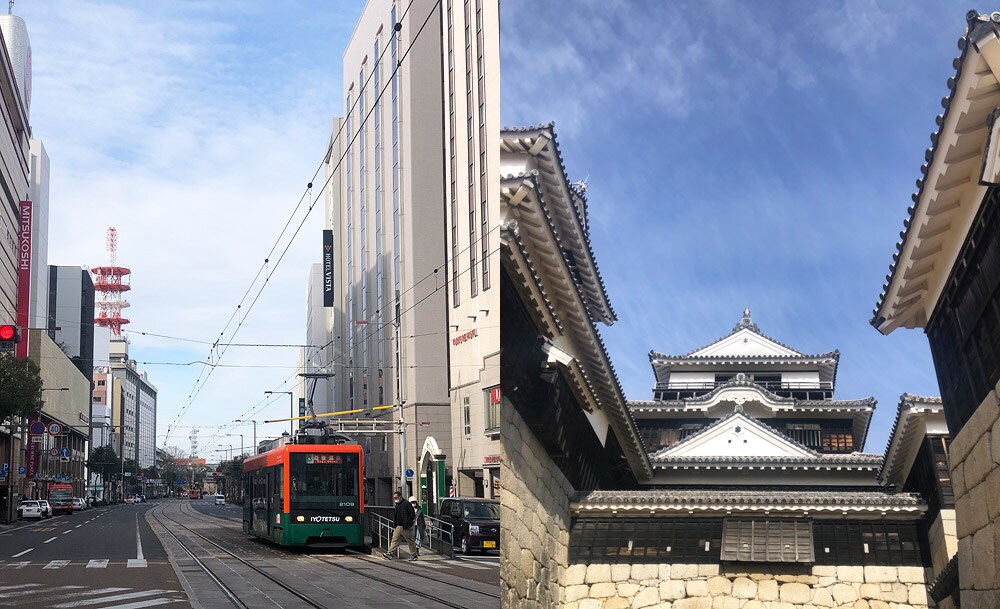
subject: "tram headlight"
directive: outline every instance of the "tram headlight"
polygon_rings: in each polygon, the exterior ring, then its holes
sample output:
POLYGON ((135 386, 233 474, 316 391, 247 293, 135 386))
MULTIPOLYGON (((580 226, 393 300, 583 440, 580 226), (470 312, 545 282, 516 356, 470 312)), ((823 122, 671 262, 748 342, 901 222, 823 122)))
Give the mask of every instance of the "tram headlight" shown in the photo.
POLYGON ((480 533, 480 527, 477 525, 470 525, 469 530, 471 535, 479 535, 480 533))
POLYGON ((345 516, 344 520, 346 521, 344 522, 353 522, 353 516, 345 516))
POLYGON ((304 522, 305 520, 304 516, 300 516, 302 515, 296 517, 297 522, 304 522))

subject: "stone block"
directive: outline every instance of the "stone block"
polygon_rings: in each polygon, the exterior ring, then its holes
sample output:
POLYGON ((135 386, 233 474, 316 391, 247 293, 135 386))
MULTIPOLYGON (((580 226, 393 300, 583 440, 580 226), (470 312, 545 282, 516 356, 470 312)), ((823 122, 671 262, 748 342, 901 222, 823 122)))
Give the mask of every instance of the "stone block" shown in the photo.
POLYGON ((883 600, 881 586, 878 584, 870 583, 860 584, 859 591, 860 597, 869 600, 875 599, 876 600, 883 600))
POLYGON ((672 603, 672 609, 712 609, 712 599, 708 597, 697 597, 678 600, 672 603))
POLYGON ((981 484, 970 489, 966 497, 970 500, 967 504, 965 513, 960 513, 958 524, 961 529, 961 519, 964 518, 970 523, 966 534, 971 534, 977 532, 990 522, 989 513, 990 507, 987 503, 992 499, 986 495, 986 484, 981 484))
POLYGON ((714 597, 712 601, 712 609, 741 609, 743 602, 742 600, 731 597, 714 597))
POLYGON ((727 596, 731 594, 733 585, 728 578, 720 576, 709 577, 707 583, 710 596, 715 597, 727 596))
POLYGON ((803 583, 811 586, 815 586, 818 582, 818 578, 814 575, 796 575, 794 581, 798 583, 803 583))
POLYGON ((781 584, 779 592, 780 600, 788 603, 799 604, 808 603, 812 598, 812 591, 807 585, 795 582, 781 584))
POLYGON ((608 599, 604 602, 603 609, 628 609, 630 606, 630 599, 619 596, 608 599))
POLYGON ((611 582, 611 567, 607 564, 592 564, 587 566, 585 582, 589 584, 611 582))
MULTIPOLYGON (((744 599, 752 599, 757 598, 758 588, 758 584, 746 577, 738 577, 731 583, 731 593, 733 597, 744 599)), ((777 586, 775 582, 775 592, 777 592, 777 586)))
POLYGON ((579 609, 603 609, 604 601, 597 599, 588 599, 590 598, 579 601, 579 609))
POLYGON ((705 577, 705 578, 719 575, 720 571, 720 568, 718 564, 698 564, 698 576, 701 577, 705 577))
POLYGON ((762 601, 758 600, 751 600, 743 605, 742 609, 769 609, 762 601))
POLYGON ((660 602, 658 588, 654 587, 645 587, 632 599, 631 607, 634 609, 639 609, 651 606, 660 602))
POLYGON ((764 601, 774 601, 778 599, 779 595, 779 585, 777 581, 769 579, 767 580, 761 580, 757 582, 757 599, 764 601))
POLYGON ((577 601, 588 597, 590 586, 586 585, 572 585, 564 588, 565 601, 577 601))
MULTIPOLYGON (((835 603, 834 598, 830 590, 823 588, 815 589, 813 593, 812 604, 819 607, 834 607, 835 603)), ((838 584, 842 586, 847 584, 838 584)))
MULTIPOLYGON (((973 565, 974 561, 973 548, 973 539, 971 535, 961 536, 958 541, 959 573, 960 589, 965 590, 969 590, 973 589, 973 565)), ((959 515, 961 518, 961 511, 959 515)))
POLYGON ((671 575, 673 580, 683 580, 696 578, 698 575, 698 565, 690 564, 673 564, 671 567, 671 575))
POLYGON ((1000 467, 994 466, 994 467, 982 485, 984 489, 985 496, 989 498, 987 509, 989 521, 994 522, 1000 517, 1000 486, 1000 467))
POLYGON ((575 564, 568 567, 564 570, 563 585, 568 586, 578 585, 584 583, 587 570, 587 565, 579 564, 575 564))
POLYGON ((860 599, 856 601, 851 609, 871 609, 869 604, 866 600, 860 599))
POLYGON ((997 572, 998 568, 996 563, 994 529, 996 525, 992 524, 977 531, 973 537, 972 548, 974 559, 972 566, 972 587, 977 590, 989 590, 996 589, 997 572))
POLYGON ((907 584, 893 583, 889 585, 888 591, 883 588, 883 600, 893 603, 905 603, 908 599, 908 588, 907 584))
POLYGON ((964 466, 964 462, 960 463, 951 463, 951 469, 953 493, 956 500, 964 496, 967 492, 967 487, 965 481, 964 466))
POLYGON ((837 577, 841 582, 860 583, 865 582, 864 572, 864 568, 860 566, 837 566, 837 577))
POLYGON ((686 596, 685 589, 685 583, 682 581, 665 581, 659 584, 659 596, 661 600, 667 601, 671 601, 683 598, 686 596))
POLYGON ((1000 609, 1000 592, 995 590, 989 591, 982 591, 968 590, 963 587, 961 594, 961 606, 963 609, 967 608, 984 609, 1000 609))
POLYGON ((686 582, 686 594, 690 597, 699 597, 708 596, 709 592, 707 582, 704 580, 690 580, 686 582))
POLYGON ((614 564, 610 566, 611 572, 610 581, 617 582, 627 581, 629 579, 632 567, 628 564, 614 564))
POLYGON ((870 583, 894 582, 897 581, 897 573, 895 567, 872 566, 864 566, 864 581, 870 583))
POLYGON ((949 448, 949 459, 954 459, 954 462, 961 462, 965 460, 981 436, 991 429, 994 423, 1000 416, 1000 405, 997 401, 997 396, 996 392, 991 392, 975 410, 958 434, 954 436, 949 448))
POLYGON ((609 598, 615 596, 617 593, 617 588, 616 584, 609 582, 603 582, 591 585, 588 596, 591 598, 609 598))
POLYGON ((628 582, 621 582, 617 584, 617 594, 622 597, 631 598, 637 594, 641 587, 640 585, 628 582))
POLYGON ((818 578, 817 586, 822 587, 827 587, 831 586, 839 581, 836 576, 823 576, 818 578))
POLYGON ((635 581, 656 580, 659 578, 659 565, 653 564, 633 564, 631 567, 631 579, 635 581))
POLYGON ((892 609, 889 603, 881 600, 869 600, 869 605, 870 609, 892 609))
POLYGON ((661 581, 670 580, 671 578, 671 565, 667 564, 660 564, 658 570, 658 576, 661 581))
POLYGON ((923 584, 925 581, 925 571, 923 567, 913 566, 902 566, 897 568, 898 581, 902 583, 918 583, 923 584))
POLYGON ((988 431, 981 436, 972 449, 964 463, 965 485, 970 489, 976 486, 984 480, 994 466, 991 450, 991 439, 992 433, 988 431))
POLYGON ((927 587, 922 584, 914 584, 909 587, 908 603, 913 606, 920 607, 928 606, 932 601, 927 591, 927 587))
POLYGON ((822 577, 829 576, 836 577, 837 573, 837 566, 817 565, 812 568, 812 574, 818 577, 822 577))
POLYGON ((837 605, 851 603, 858 599, 859 597, 857 589, 853 586, 845 583, 838 583, 828 589, 837 605))

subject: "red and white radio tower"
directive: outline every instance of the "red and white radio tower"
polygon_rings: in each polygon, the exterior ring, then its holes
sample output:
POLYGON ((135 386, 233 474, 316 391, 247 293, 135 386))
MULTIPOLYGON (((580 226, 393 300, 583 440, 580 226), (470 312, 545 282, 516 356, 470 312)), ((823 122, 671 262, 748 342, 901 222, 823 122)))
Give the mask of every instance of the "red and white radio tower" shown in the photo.
POLYGON ((127 278, 131 273, 130 269, 116 265, 117 239, 117 230, 111 226, 107 230, 106 244, 108 265, 91 268, 91 272, 94 276, 94 287, 100 294, 100 300, 95 303, 100 309, 100 313, 95 319, 95 324, 104 327, 109 327, 115 336, 121 336, 121 326, 130 323, 130 320, 121 316, 121 310, 130 306, 128 302, 122 299, 122 293, 131 289, 127 278))

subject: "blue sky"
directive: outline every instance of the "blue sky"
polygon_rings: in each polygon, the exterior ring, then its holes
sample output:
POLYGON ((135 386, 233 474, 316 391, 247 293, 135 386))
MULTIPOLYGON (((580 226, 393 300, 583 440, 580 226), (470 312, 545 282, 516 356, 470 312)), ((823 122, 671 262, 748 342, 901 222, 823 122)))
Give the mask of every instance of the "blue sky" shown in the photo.
POLYGON ((555 1, 504 0, 501 4, 501 116, 505 127, 553 121, 571 180, 587 179, 592 243, 619 322, 602 332, 628 399, 650 399, 654 382, 647 352, 686 353, 730 332, 747 305, 762 332, 807 354, 841 351, 837 390, 840 400, 873 396, 879 401, 865 450, 883 452, 901 393, 939 394, 925 334, 919 330, 899 330, 885 338, 869 325, 929 140, 965 26, 965 7, 950 3, 854 0, 814 3, 555 1))
MULTIPOLYGON (((105 262, 105 228, 115 225, 119 234, 118 263, 133 269, 129 316, 130 353, 158 389, 158 444, 185 403, 191 406, 175 428, 169 443, 186 451, 191 424, 201 428, 201 454, 212 459, 220 445, 239 447, 240 437, 211 437, 217 426, 251 416, 260 420, 288 415, 287 395, 266 402, 264 390, 290 390, 298 351, 285 348, 231 348, 218 367, 194 399, 189 399, 203 365, 175 366, 204 359, 246 291, 256 294, 262 283, 252 281, 324 156, 332 117, 342 113, 341 88, 342 53, 364 4, 359 1, 218 2, 179 0, 168 2, 19 0, 13 12, 26 20, 32 47, 33 86, 30 118, 34 137, 43 141, 51 159, 49 264, 97 266, 105 262), (140 331, 185 339, 153 337, 140 331)), ((302 343, 304 335, 308 266, 321 258, 322 198, 279 265, 272 254, 268 284, 245 320, 234 340, 247 343, 302 343)), ((278 434, 286 425, 258 426, 258 436, 278 434)), ((249 448, 252 431, 249 425, 221 432, 242 433, 249 448)), ((306 216, 302 208, 294 215, 293 227, 306 216)), ((287 234, 279 243, 279 253, 289 241, 287 234)), ((231 325, 224 338, 234 337, 231 325)))

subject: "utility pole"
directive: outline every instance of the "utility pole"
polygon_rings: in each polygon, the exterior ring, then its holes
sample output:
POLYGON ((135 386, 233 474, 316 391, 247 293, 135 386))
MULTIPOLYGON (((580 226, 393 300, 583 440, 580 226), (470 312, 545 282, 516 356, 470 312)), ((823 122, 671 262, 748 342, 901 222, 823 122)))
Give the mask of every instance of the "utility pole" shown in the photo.
POLYGON ((233 422, 251 422, 253 425, 253 450, 254 454, 257 454, 257 443, 256 426, 257 422, 254 420, 240 420, 238 419, 233 422))

